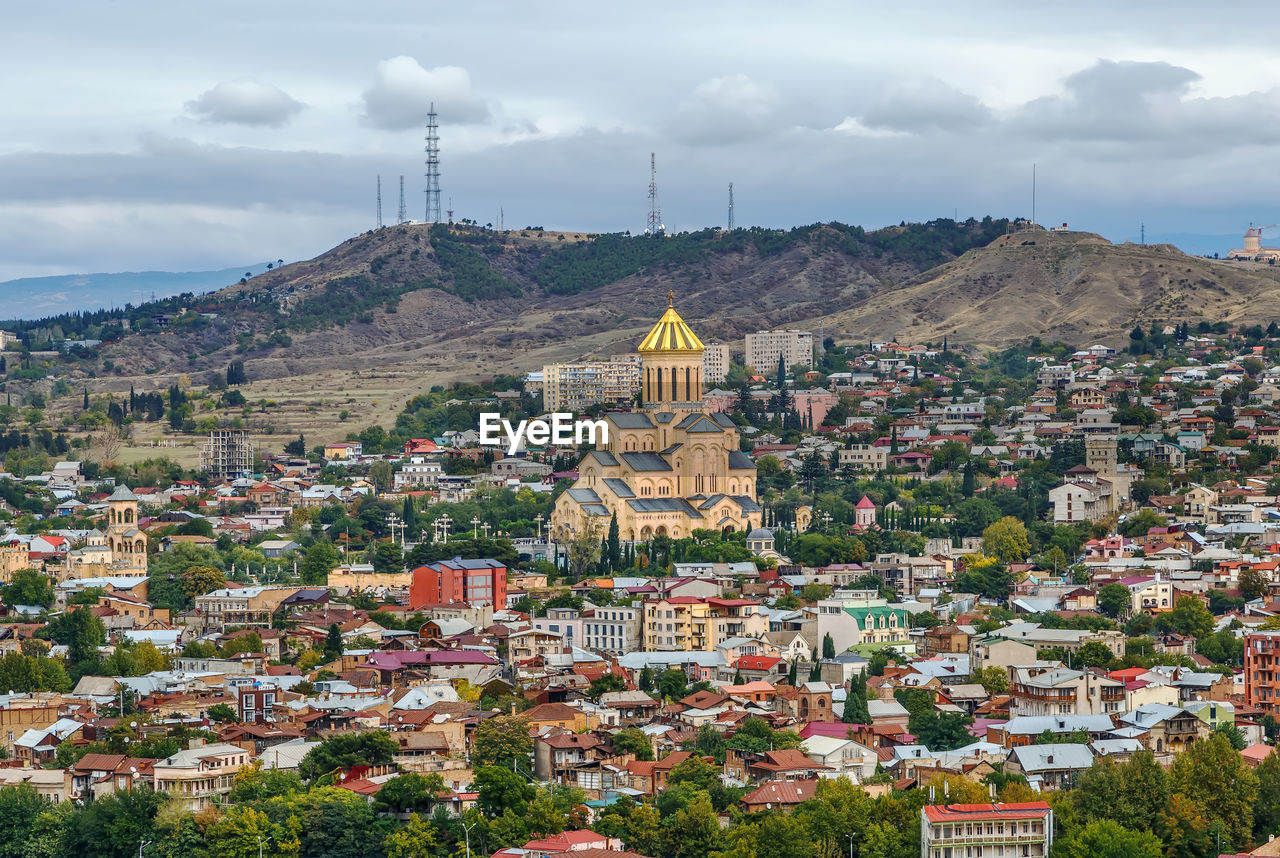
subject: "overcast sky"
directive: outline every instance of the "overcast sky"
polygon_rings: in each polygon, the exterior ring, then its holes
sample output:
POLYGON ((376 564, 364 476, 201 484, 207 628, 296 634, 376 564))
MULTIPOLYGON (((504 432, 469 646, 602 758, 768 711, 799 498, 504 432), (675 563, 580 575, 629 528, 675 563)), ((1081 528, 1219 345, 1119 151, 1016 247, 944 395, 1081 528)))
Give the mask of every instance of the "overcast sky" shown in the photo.
POLYGON ((592 230, 644 229, 650 151, 657 152, 660 203, 668 230, 725 224, 727 185, 734 182, 738 225, 787 226, 835 219, 870 227, 937 216, 1030 215, 1031 165, 1038 164, 1038 220, 1136 240, 1141 221, 1150 235, 1238 234, 1250 223, 1279 223, 1280 64, 1267 4, 1186 2, 854 4, 850 2, 504 3, 222 1, 213 3, 66 1, 7 5, 0 37, 0 279, 29 275, 152 269, 189 270, 310 257, 375 224, 375 176, 382 175, 384 219, 395 220, 398 175, 404 174, 410 217, 423 217, 423 122, 433 99, 440 116, 442 195, 458 216, 522 226, 592 230))

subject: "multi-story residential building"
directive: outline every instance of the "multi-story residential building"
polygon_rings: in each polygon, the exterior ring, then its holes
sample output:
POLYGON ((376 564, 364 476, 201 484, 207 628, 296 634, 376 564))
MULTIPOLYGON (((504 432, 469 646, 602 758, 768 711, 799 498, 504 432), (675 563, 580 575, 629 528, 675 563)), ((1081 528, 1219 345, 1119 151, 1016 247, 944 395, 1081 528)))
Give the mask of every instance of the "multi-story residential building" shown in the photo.
POLYGON ((745 336, 746 365, 753 368, 759 373, 771 375, 776 371, 780 356, 787 368, 797 365, 812 367, 814 342, 813 333, 791 329, 769 331, 759 331, 745 336))
POLYGON ((729 345, 711 342, 705 344, 702 359, 703 382, 709 385, 721 384, 727 377, 731 363, 729 345))
POLYGON ((248 586, 218 589, 196 597, 194 601, 199 626, 202 630, 221 629, 227 626, 237 626, 270 627, 275 612, 284 600, 298 592, 299 587, 248 586))
POLYGON ((235 775, 250 762, 250 752, 236 745, 220 743, 204 745, 201 740, 193 740, 192 746, 156 763, 153 770, 156 791, 166 793, 184 809, 193 812, 201 811, 220 801, 231 789, 235 775))
POLYGON ((673 597, 644 602, 643 637, 645 650, 686 651, 713 651, 718 643, 732 637, 760 637, 769 629, 769 623, 758 602, 746 599, 673 597))
POLYGON ((506 595, 507 571, 506 566, 493 559, 466 560, 456 557, 451 560, 428 564, 413 570, 410 588, 409 605, 413 610, 426 605, 452 604, 460 602, 475 605, 506 607, 506 595))
POLYGON ((639 649, 641 645, 641 633, 642 609, 634 607, 607 606, 587 611, 584 619, 583 638, 586 648, 611 654, 619 655, 639 649))
POLYGON ((965 858, 969 856, 1030 856, 1040 858, 1048 855, 1053 841, 1053 812, 1047 801, 1017 803, 958 805, 928 805, 921 809, 921 858, 965 858))
POLYGON ((1274 712, 1280 707, 1280 631, 1250 631, 1244 635, 1244 662, 1245 698, 1248 705, 1274 712))
POLYGON ((243 429, 218 429, 210 432, 210 436, 200 454, 200 469, 215 479, 230 479, 245 476, 253 472, 255 445, 248 431, 243 429))
POLYGON ((909 643, 910 615, 904 608, 891 606, 873 591, 836 591, 831 597, 818 603, 817 640, 823 640, 830 634, 838 654, 862 644, 894 644, 900 649, 910 650, 914 645, 909 643))
POLYGON ((592 405, 600 403, 619 404, 630 404, 641 387, 641 372, 640 355, 614 355, 610 361, 585 362, 573 364, 554 364, 544 366, 542 371, 544 406, 546 411, 582 411, 592 405))
POLYGON ((860 443, 838 451, 838 461, 840 467, 850 466, 857 470, 867 472, 878 472, 886 470, 888 466, 889 447, 860 443))
POLYGON ((435 487, 443 471, 440 461, 427 461, 423 456, 414 456, 395 473, 393 480, 393 490, 400 491, 418 489, 429 489, 435 487))
POLYGON ((1011 701, 1010 714, 1015 716, 1120 714, 1125 707, 1125 683, 1083 671, 1060 668, 1052 669, 1029 667, 1018 667, 1013 669, 1013 681, 1010 688, 1011 701))

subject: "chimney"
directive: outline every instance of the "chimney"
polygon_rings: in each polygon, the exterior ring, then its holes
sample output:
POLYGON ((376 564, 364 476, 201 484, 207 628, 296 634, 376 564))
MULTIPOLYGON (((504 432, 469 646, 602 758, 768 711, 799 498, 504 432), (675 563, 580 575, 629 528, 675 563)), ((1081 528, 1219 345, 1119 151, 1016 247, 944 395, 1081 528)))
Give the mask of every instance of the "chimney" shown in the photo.
POLYGON ((1054 760, 1054 756, 1051 754, 1047 756, 1046 761, 1049 764, 1053 764, 1054 760))

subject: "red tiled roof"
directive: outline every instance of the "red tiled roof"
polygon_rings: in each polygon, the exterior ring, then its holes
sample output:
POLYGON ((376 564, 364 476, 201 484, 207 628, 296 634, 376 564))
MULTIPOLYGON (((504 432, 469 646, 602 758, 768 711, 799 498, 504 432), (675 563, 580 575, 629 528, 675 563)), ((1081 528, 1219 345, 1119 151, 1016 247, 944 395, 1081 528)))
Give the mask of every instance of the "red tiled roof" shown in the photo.
POLYGON ((931 822, 996 818, 1010 819, 1037 818, 1049 812, 1050 806, 1046 801, 998 804, 969 804, 929 805, 923 809, 931 822))

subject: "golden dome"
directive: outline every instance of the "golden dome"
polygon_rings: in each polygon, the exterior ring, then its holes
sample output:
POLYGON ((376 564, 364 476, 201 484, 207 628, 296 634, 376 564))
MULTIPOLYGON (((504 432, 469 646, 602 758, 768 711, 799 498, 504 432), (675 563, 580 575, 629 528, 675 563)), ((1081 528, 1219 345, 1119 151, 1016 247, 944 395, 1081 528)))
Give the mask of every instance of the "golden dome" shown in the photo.
POLYGON ((704 352, 704 345, 673 308, 674 294, 670 291, 668 309, 638 347, 638 352, 704 352))

